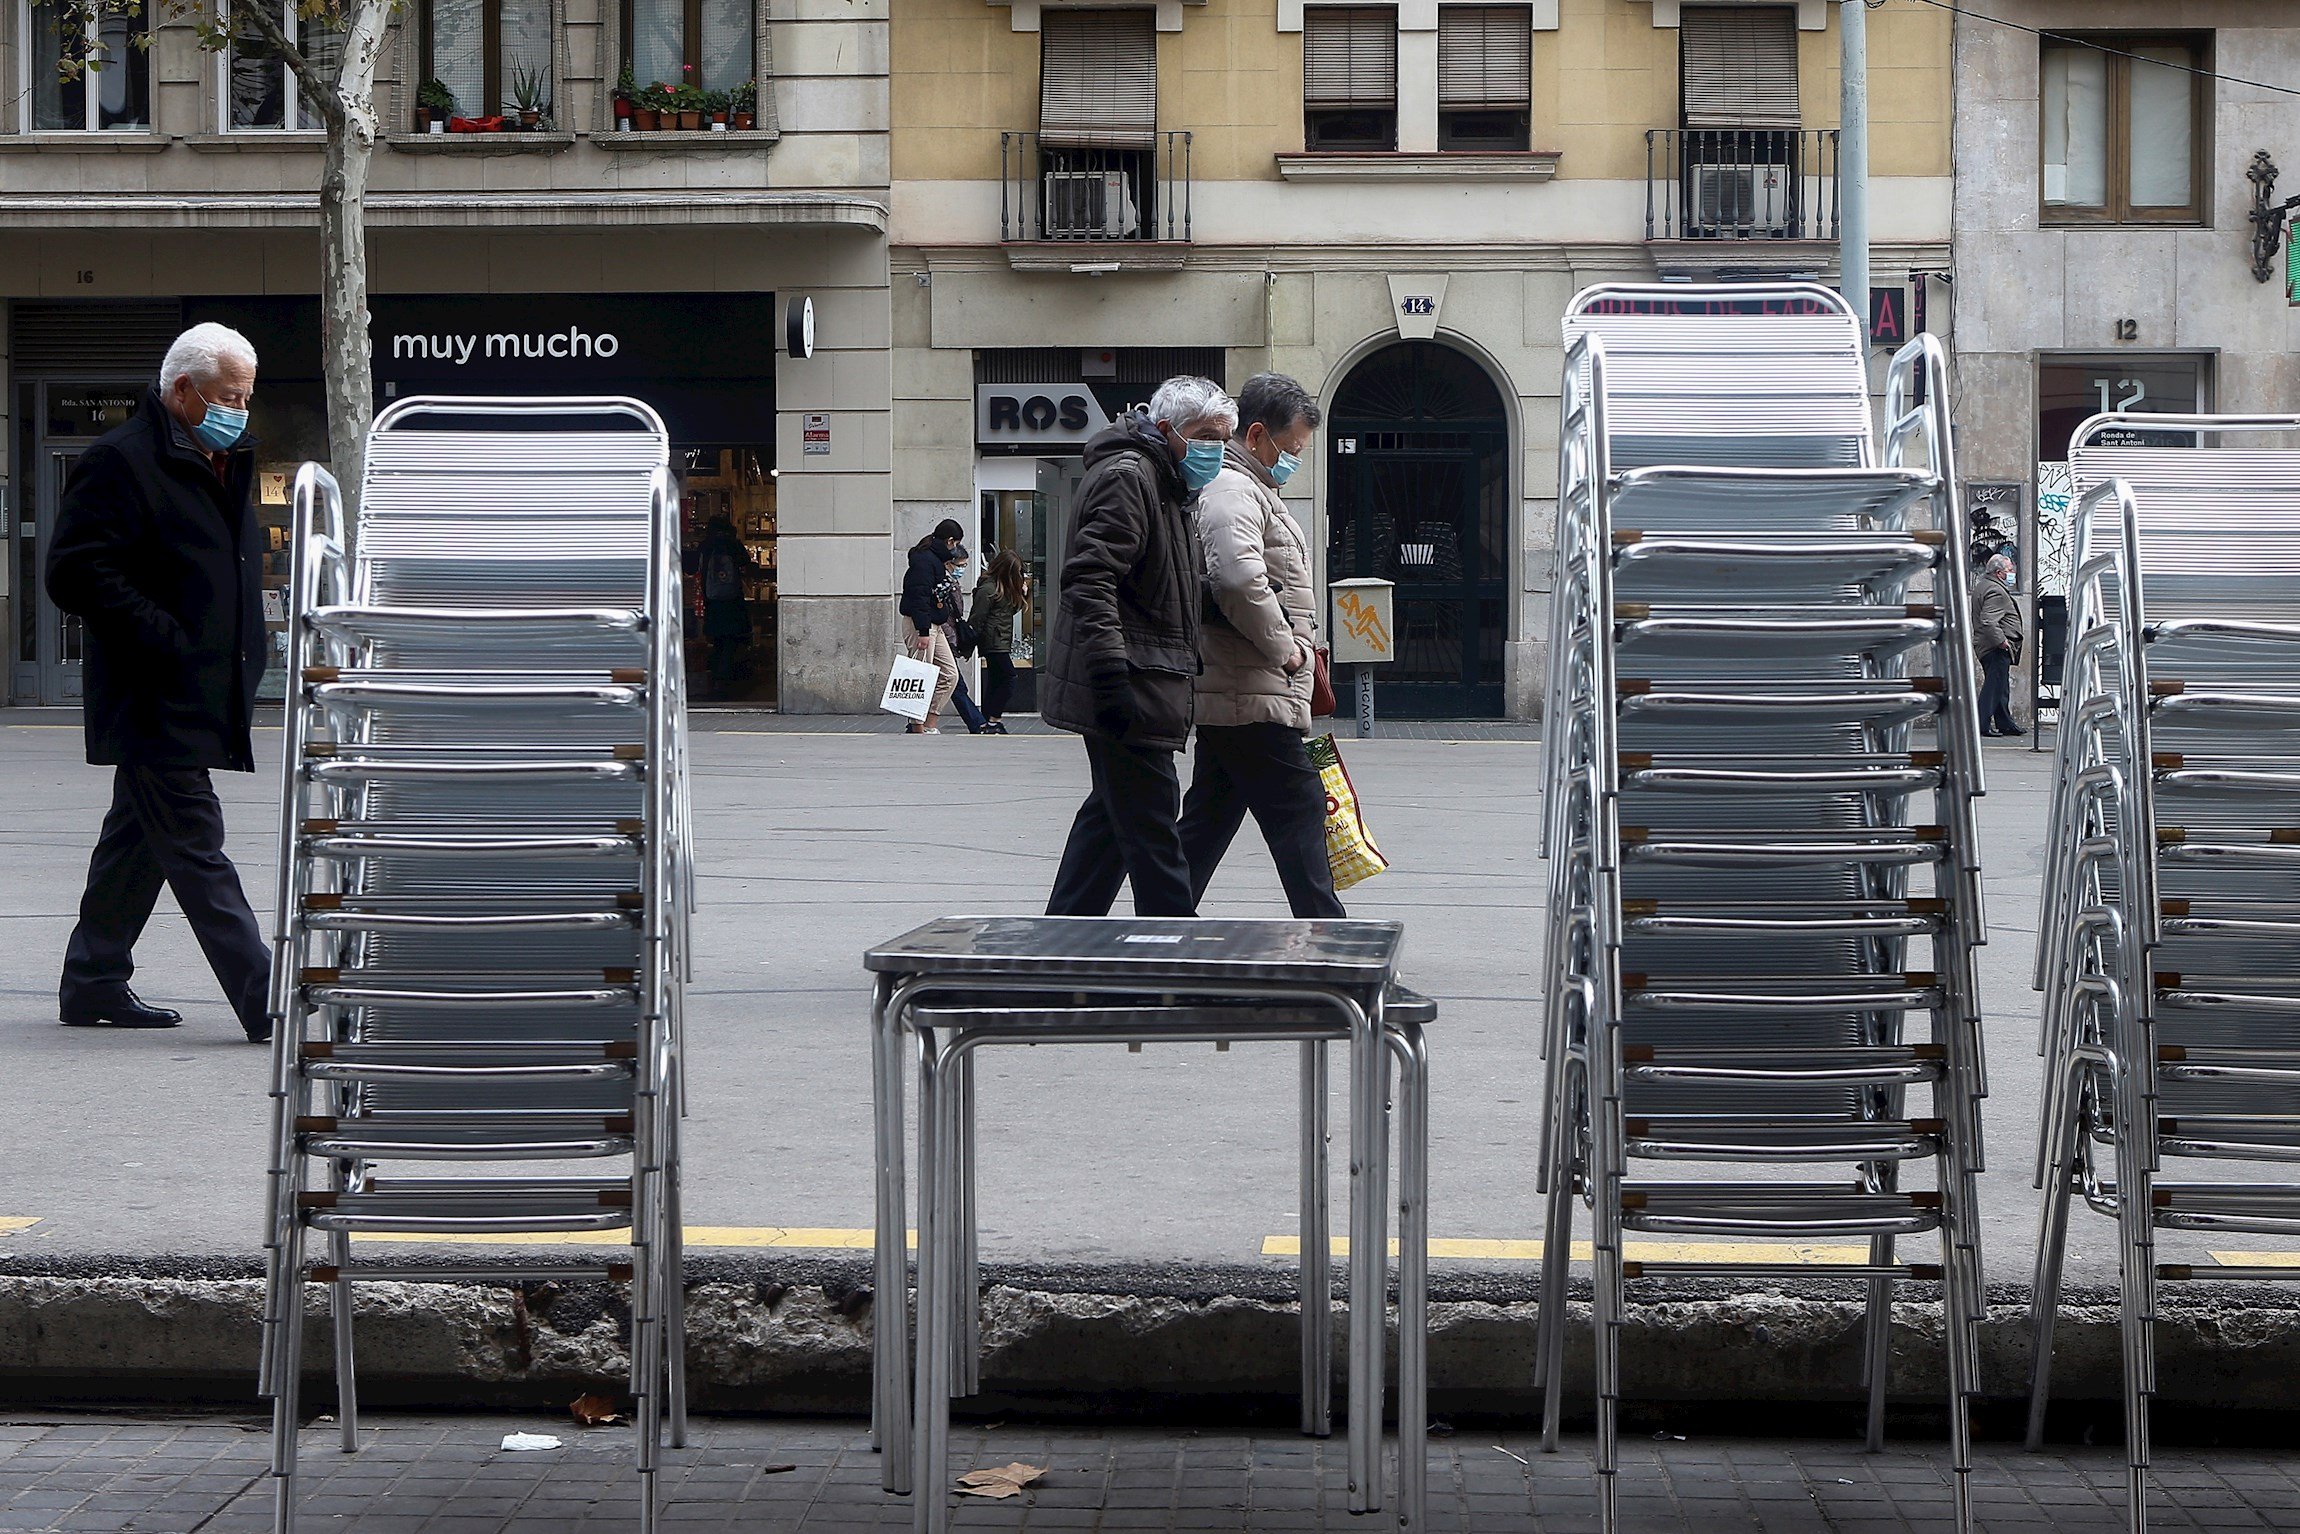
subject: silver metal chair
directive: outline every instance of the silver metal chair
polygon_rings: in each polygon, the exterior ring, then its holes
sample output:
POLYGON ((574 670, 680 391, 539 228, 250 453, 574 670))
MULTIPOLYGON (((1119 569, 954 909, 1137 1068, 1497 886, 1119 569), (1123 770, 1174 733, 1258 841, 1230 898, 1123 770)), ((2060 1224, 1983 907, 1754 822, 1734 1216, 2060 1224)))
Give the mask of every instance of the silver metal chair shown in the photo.
POLYGON ((1545 768, 1549 911, 1542 1188, 1548 1198, 1537 1379, 1545 1401, 1545 1447, 1556 1447, 1567 1317, 1564 1295, 1577 1202, 1591 1214, 1601 1523, 1615 1527, 1620 1326, 1627 1280, 1687 1276, 1846 1278, 1866 1287, 1869 1439, 1881 1444, 1892 1302, 1907 1282, 1939 1283, 1944 1303, 1958 1524, 1968 1529, 1969 1403, 1977 1388, 1981 1271, 1975 1196, 1984 1074, 1972 951, 1985 939, 1972 801, 1982 790, 1959 507, 1940 347, 1921 337, 1893 361, 1881 448, 1873 436, 1860 319, 1829 289, 1741 285, 1587 289, 1569 307, 1545 768), (1857 1241, 1863 1257, 1817 1267, 1748 1243, 1857 1241), (1630 1232, 1722 1243, 1722 1250, 1646 1261, 1628 1252, 1630 1232), (1900 1242, 1937 1236, 1940 1262, 1909 1261, 1900 1242))
POLYGON ((2145 1530, 2158 1283, 2191 1279, 2294 1278, 2296 1270, 2158 1263, 2156 1231, 2300 1235, 2300 1182, 2260 1177, 2262 1169, 2300 1164, 2300 753, 2291 745, 2300 722, 2300 446, 2230 445, 2300 433, 2300 416, 2146 416, 2147 439, 2133 443, 2134 417, 2103 414, 2079 427, 2070 452, 2076 490, 2070 641, 2035 978, 2044 998, 2042 1040, 2048 1088, 2036 1170, 2044 1196, 2033 1304, 2034 1358, 2028 1439, 2042 1442, 2070 1210, 2077 1203, 2117 1220, 2130 1529, 2145 1530), (2164 1176, 2168 1157, 2196 1167, 2187 1177, 2164 1176))
POLYGON ((274 982, 275 1051, 262 1390, 274 1403, 276 1528, 293 1531, 306 1284, 329 1287, 342 1447, 358 1448, 353 1289, 359 1281, 595 1279, 628 1283, 643 1528, 654 1526, 654 1469, 667 1413, 673 1443, 685 1435, 678 1195, 679 1019, 694 885, 688 854, 678 532, 663 423, 636 400, 405 399, 373 425, 356 541, 347 540, 337 484, 308 463, 295 479, 289 667, 274 982), (478 1234, 591 1234, 629 1230, 629 1261, 508 1260, 476 1267, 354 1252, 353 1239, 478 1234))

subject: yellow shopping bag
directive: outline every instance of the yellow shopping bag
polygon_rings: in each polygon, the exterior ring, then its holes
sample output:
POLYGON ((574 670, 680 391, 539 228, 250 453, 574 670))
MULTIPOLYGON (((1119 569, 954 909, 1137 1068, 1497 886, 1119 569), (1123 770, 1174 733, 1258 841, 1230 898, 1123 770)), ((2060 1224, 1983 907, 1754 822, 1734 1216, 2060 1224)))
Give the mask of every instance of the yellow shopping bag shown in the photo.
POLYGON ((1389 861, 1375 843, 1365 823, 1352 782, 1342 762, 1332 734, 1312 738, 1307 742, 1310 759, 1320 772, 1326 795, 1326 843, 1335 889, 1345 890, 1389 868, 1389 861))

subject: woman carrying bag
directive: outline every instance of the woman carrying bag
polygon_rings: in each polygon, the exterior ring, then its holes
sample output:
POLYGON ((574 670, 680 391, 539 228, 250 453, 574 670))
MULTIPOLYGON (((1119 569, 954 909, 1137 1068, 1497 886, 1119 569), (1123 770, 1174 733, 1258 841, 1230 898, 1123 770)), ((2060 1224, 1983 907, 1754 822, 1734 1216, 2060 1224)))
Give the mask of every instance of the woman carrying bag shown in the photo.
POLYGON ((1260 826, 1296 918, 1337 918, 1347 915, 1335 887, 1326 844, 1327 793, 1319 770, 1311 761, 1304 741, 1311 728, 1317 626, 1308 541, 1277 492, 1307 450, 1321 414, 1316 403, 1296 380, 1278 373, 1252 377, 1238 394, 1239 429, 1228 445, 1223 470, 1195 501, 1194 514, 1206 554, 1209 613, 1201 635, 1202 672, 1195 681, 1196 755, 1179 828, 1195 895, 1199 900, 1248 812, 1260 826))
POLYGON ((969 622, 981 654, 983 669, 983 694, 980 701, 987 733, 1008 734, 1002 716, 1011 700, 1014 686, 1014 669, 1011 652, 1015 618, 1028 599, 1028 580, 1019 557, 1010 550, 1001 550, 994 554, 974 590, 969 622))

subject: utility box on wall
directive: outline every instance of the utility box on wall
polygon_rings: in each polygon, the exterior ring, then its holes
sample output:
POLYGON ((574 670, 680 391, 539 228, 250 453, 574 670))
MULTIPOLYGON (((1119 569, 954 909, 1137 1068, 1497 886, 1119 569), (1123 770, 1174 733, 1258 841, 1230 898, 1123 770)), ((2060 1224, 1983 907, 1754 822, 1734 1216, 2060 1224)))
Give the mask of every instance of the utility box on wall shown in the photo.
POLYGON ((1395 630, 1393 610, 1393 582, 1378 578, 1355 578, 1330 582, 1331 618, 1331 660, 1336 664, 1377 664, 1395 660, 1395 630))

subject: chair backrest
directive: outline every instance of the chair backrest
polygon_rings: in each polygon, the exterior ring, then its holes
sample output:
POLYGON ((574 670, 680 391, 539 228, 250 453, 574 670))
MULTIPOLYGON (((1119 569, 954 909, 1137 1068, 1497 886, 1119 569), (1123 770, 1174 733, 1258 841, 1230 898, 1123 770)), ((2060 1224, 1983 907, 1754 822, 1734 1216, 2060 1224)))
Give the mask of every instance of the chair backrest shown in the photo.
POLYGON ((2071 477, 2076 497, 2112 480, 2121 480, 2134 492, 2145 617, 2157 623, 2192 617, 2300 621, 2300 447, 2204 445, 2205 439, 2280 433, 2300 438, 2300 416, 2145 416, 2149 435, 2192 434, 2198 445, 2133 444, 2102 440, 2132 433, 2135 417, 2103 414, 2086 421, 2071 438, 2071 477))
POLYGON ((652 488, 668 467, 668 433, 657 414, 637 400, 614 398, 507 399, 419 398, 398 402, 377 418, 368 445, 352 579, 353 601, 380 606, 462 605, 525 609, 593 605, 645 608, 659 539, 653 517, 652 488))
POLYGON ((1602 285, 1585 289, 1572 300, 1563 322, 1566 343, 1588 334, 1602 339, 1606 357, 1606 406, 1610 462, 1615 471, 1659 464, 1778 468, 1868 466, 1876 461, 1862 322, 1836 292, 1811 283, 1711 285, 1602 285))

